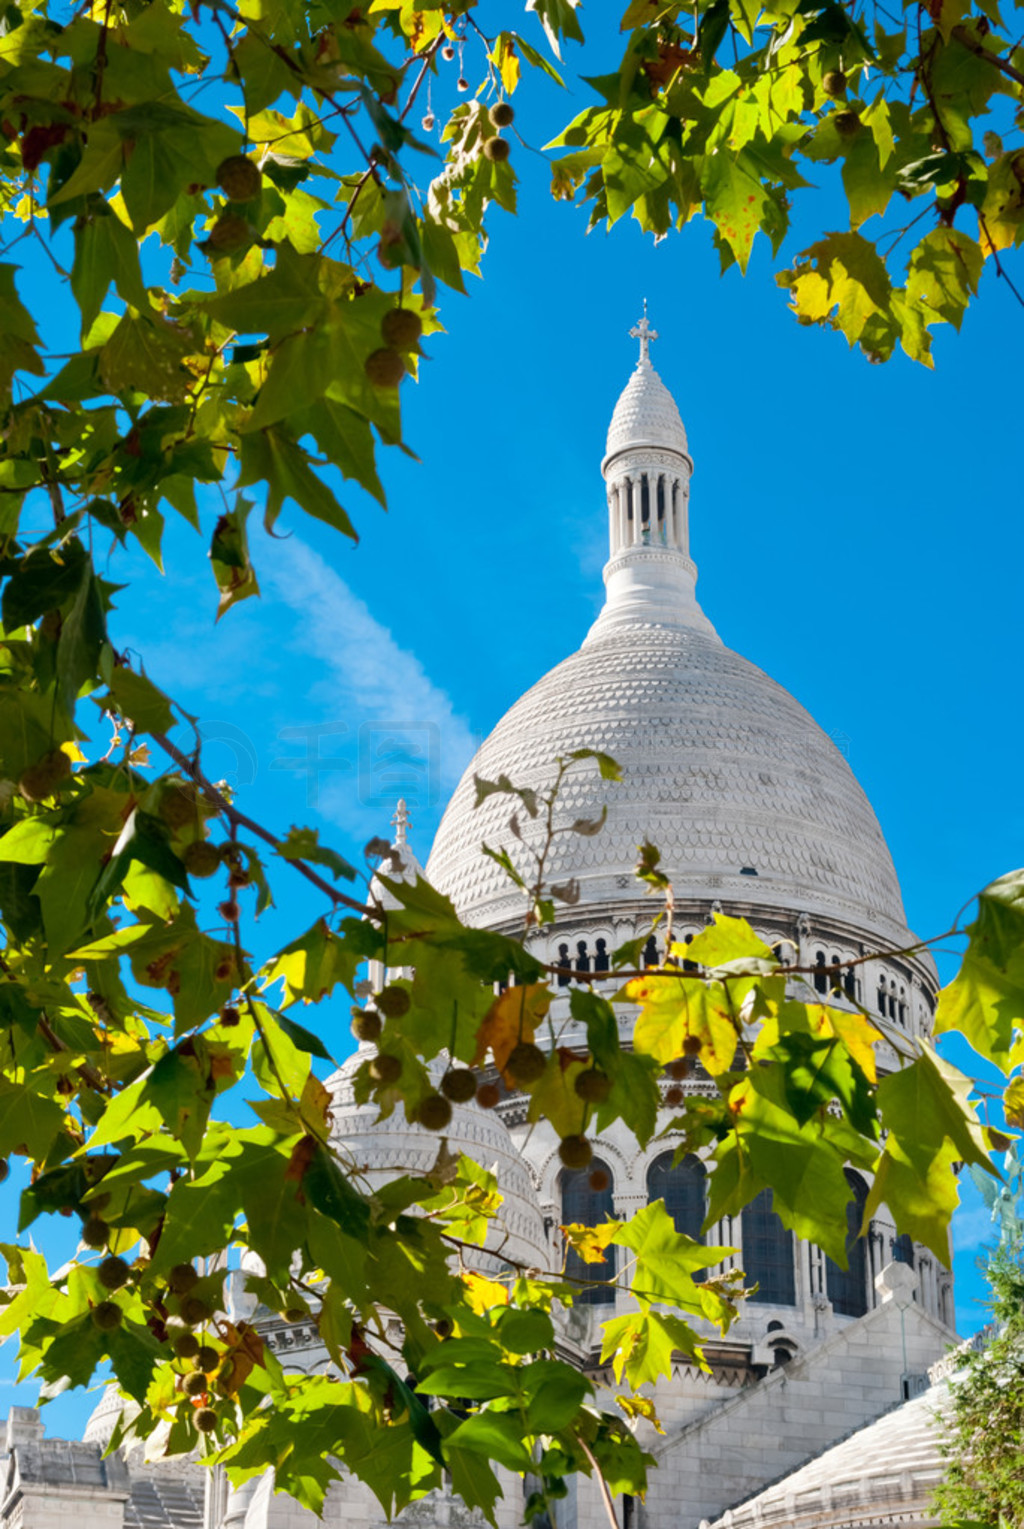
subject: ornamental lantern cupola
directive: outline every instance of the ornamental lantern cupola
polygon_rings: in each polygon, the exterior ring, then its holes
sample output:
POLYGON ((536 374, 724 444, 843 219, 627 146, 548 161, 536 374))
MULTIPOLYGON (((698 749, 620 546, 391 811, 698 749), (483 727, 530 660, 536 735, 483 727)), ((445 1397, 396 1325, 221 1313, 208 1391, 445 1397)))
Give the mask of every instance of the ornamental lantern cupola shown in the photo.
POLYGON ((714 630, 694 598, 697 571, 689 553, 689 485, 693 468, 686 433, 676 402, 651 363, 649 345, 659 337, 648 321, 645 302, 644 316, 629 332, 639 343, 639 357, 629 382, 619 398, 610 423, 602 468, 608 499, 610 556, 604 572, 608 601, 591 635, 604 635, 611 625, 641 621, 675 626, 688 625, 712 635, 714 630))

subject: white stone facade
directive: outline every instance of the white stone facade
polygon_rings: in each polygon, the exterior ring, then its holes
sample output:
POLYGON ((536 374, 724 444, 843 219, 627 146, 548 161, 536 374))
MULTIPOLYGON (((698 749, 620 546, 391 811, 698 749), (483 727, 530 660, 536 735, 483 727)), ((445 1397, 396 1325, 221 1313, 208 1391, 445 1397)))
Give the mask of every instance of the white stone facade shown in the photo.
MULTIPOLYGON (((868 955, 911 945, 896 875, 877 819, 842 754, 795 699, 750 662, 725 648, 697 602, 689 541, 691 457, 679 410, 650 362, 647 318, 637 328, 641 358, 614 412, 604 462, 609 528, 605 607, 580 650, 545 676, 498 722, 451 799, 429 860, 428 874, 471 924, 512 932, 522 928, 522 902, 479 844, 515 846, 508 799, 492 795, 475 811, 473 774, 543 787, 557 757, 587 747, 616 757, 623 781, 604 783, 593 766, 572 772, 559 807, 559 824, 608 816, 600 834, 559 836, 548 869, 548 882, 577 881, 581 895, 552 928, 530 935, 532 951, 565 970, 552 1014, 566 1044, 579 1040, 567 1007, 572 983, 594 978, 610 995, 619 985, 607 972, 610 953, 648 926, 652 909, 633 873, 639 843, 655 842, 675 888, 675 939, 698 933, 719 909, 745 917, 787 964, 816 968, 809 983, 794 978, 794 992, 865 1007, 884 1035, 879 1065, 892 1068, 908 1037, 929 1032, 938 982, 930 956, 868 955)), ((739 1529, 763 1523, 839 1529, 846 1525, 929 1523, 925 1487, 939 1469, 931 1456, 908 1485, 878 1487, 884 1516, 859 1508, 857 1481, 871 1473, 870 1457, 838 1441, 892 1414, 917 1429, 924 1402, 911 1401, 953 1339, 951 1278, 927 1250, 899 1238, 884 1206, 872 1221, 845 1284, 818 1249, 779 1234, 769 1212, 726 1218, 705 1240, 739 1250, 726 1261, 749 1272, 762 1260, 762 1288, 724 1340, 707 1331, 710 1374, 681 1361, 655 1394, 665 1436, 645 1426, 644 1445, 659 1458, 646 1503, 619 1503, 621 1529, 739 1529)), ((315 1521, 263 1478, 232 1492, 218 1472, 199 1490, 193 1468, 98 1460, 112 1425, 112 1396, 98 1408, 83 1445, 49 1444, 48 1467, 29 1417, 13 1418, 0 1529, 80 1529, 193 1529, 266 1529, 305 1529, 315 1521), (57 1466, 60 1451, 85 1450, 73 1491, 57 1466)), ((460 1106, 449 1133, 451 1146, 496 1169, 507 1199, 492 1251, 550 1268, 563 1258, 558 1226, 566 1218, 556 1138, 547 1125, 527 1128, 523 1099, 511 1095, 492 1113, 460 1106)), ((350 1083, 358 1056, 333 1081, 336 1135, 372 1177, 431 1166, 439 1138, 396 1116, 378 1127, 372 1108, 355 1106, 350 1083)), ((611 1178, 607 1209, 626 1216, 647 1202, 670 1137, 641 1150, 624 1129, 613 1126, 596 1145, 611 1178)), ((600 1323, 615 1307, 579 1304, 563 1323, 562 1345, 602 1388, 611 1382, 598 1361, 600 1323)), ((311 1371, 330 1363, 314 1325, 263 1322, 264 1337, 289 1371, 311 1371)), ((381 1509, 359 1484, 347 1480, 329 1493, 325 1521, 338 1529, 384 1529, 381 1509)), ((401 1520, 431 1529, 480 1529, 482 1518, 440 1493, 407 1508, 401 1520)), ((609 1529, 595 1486, 578 1480, 550 1529, 609 1529)), ((400 807, 387 873, 413 879, 418 872, 400 807)), ((522 1522, 523 1483, 504 1472, 499 1529, 522 1522)), ((699 1092, 713 1087, 698 1071, 684 1086, 699 1092)), ((645 954, 647 964, 665 955, 660 935, 645 954)))

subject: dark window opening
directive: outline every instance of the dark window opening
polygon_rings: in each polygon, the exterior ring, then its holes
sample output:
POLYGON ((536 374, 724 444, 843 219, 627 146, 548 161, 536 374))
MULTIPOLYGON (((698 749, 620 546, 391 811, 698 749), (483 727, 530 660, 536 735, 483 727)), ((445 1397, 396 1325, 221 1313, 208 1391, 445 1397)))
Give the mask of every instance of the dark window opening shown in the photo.
MULTIPOLYGON (((695 972, 699 971, 699 964, 689 959, 684 959, 683 964, 683 972, 695 972)), ((692 943, 693 937, 692 933, 687 933, 684 939, 684 944, 688 945, 692 943)))
POLYGON ((706 1214, 705 1167, 697 1157, 690 1153, 673 1167, 674 1153, 666 1152, 658 1157, 650 1166, 647 1173, 647 1194, 649 1202, 662 1200, 677 1232, 699 1242, 703 1242, 702 1227, 706 1214))
POLYGON ((560 971, 558 977, 558 986, 563 987, 569 985, 571 981, 571 964, 568 944, 563 943, 558 946, 558 967, 566 969, 560 971))
POLYGON ((756 877, 758 873, 756 868, 751 866, 745 866, 740 868, 739 874, 743 876, 751 876, 756 877))
POLYGON ((650 501, 649 480, 647 474, 643 474, 641 480, 641 522, 643 526, 648 527, 650 520, 650 501))
POLYGON ((886 994, 884 985, 880 985, 877 992, 877 1005, 879 1014, 884 1018, 886 1011, 886 994))
MULTIPOLYGON (((562 1223, 593 1227, 615 1216, 611 1172, 606 1163, 594 1157, 588 1169, 577 1171, 563 1170, 560 1178, 562 1223), (605 1187, 599 1190, 592 1188, 590 1179, 598 1177, 605 1187)), ((615 1272, 615 1249, 611 1246, 602 1262, 588 1263, 571 1246, 566 1253, 565 1274, 569 1280, 613 1280, 615 1272)), ((596 1305, 614 1304, 615 1294, 611 1284, 603 1285, 584 1285, 576 1297, 577 1303, 596 1305)))
POLYGON ((843 988, 846 995, 850 1000, 856 1002, 859 998, 859 983, 853 968, 847 968, 843 982, 843 988))
POLYGON ((581 940, 577 944, 577 956, 575 964, 576 970, 580 972, 589 972, 591 968, 586 942, 581 940))
POLYGON ((656 940, 653 934, 648 937, 644 947, 642 961, 644 967, 650 967, 659 965, 659 958, 656 940))
POLYGON ((821 994, 827 994, 829 990, 829 976, 825 964, 825 953, 819 950, 815 956, 815 970, 813 980, 815 990, 821 994))
POLYGON ((758 1284, 758 1291, 748 1298, 751 1302, 796 1305, 796 1290, 793 1237, 773 1209, 771 1190, 765 1189, 743 1210, 741 1220, 744 1268, 748 1285, 758 1284))
POLYGON ((868 1308, 866 1243, 861 1234, 863 1211, 868 1192, 864 1181, 857 1175, 848 1170, 843 1171, 854 1196, 847 1204, 847 1231, 845 1245, 849 1267, 844 1271, 832 1258, 826 1257, 826 1288, 836 1314, 854 1317, 864 1316, 868 1308))
POLYGON ((610 959, 607 949, 606 939, 599 937, 596 941, 596 949, 594 959, 594 971, 608 971, 610 968, 610 959))
POLYGON ((892 1257, 895 1262, 905 1264, 914 1269, 914 1247, 912 1239, 908 1234, 904 1233, 894 1239, 892 1249, 892 1257))

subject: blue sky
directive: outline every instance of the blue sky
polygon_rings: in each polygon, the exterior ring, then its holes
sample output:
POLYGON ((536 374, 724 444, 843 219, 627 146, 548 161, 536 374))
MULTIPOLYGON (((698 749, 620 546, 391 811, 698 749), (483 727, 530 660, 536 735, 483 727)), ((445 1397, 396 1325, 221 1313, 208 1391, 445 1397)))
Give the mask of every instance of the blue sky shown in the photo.
MULTIPOLYGON (((1020 770, 1024 733, 1016 680, 1022 558, 1019 387, 1014 373, 1024 313, 990 272, 961 335, 940 334, 934 374, 903 359, 871 367, 839 337, 795 325, 761 249, 744 281, 735 270, 722 277, 704 225, 655 246, 628 224, 586 236, 580 211, 549 200, 544 160, 535 150, 581 102, 549 102, 532 91, 519 115, 520 219, 494 214, 483 277, 465 298, 443 293, 444 334, 430 337, 420 383, 403 387, 406 439, 420 459, 383 455, 388 514, 355 489, 342 494, 362 534, 356 549, 288 507, 277 526, 288 540, 251 536, 264 594, 213 623, 217 599, 204 554, 217 504, 207 504, 203 539, 170 525, 164 581, 140 558, 113 557, 109 575, 140 580, 118 598, 115 636, 144 656, 150 675, 203 720, 208 773, 237 780, 247 809, 273 829, 308 821, 352 857, 371 834, 387 832, 394 795, 415 788, 413 845, 424 862, 443 804, 480 738, 525 689, 580 643, 600 603, 608 521, 599 469, 608 417, 636 359, 628 332, 646 298, 660 338, 652 359, 679 402, 695 462, 690 527, 702 604, 726 642, 787 686, 844 748, 880 819, 900 875, 910 924, 922 936, 944 930, 973 891, 1023 860, 1020 770), (431 767, 409 773, 402 756, 425 750, 431 767), (330 764, 304 768, 309 739, 330 764)), ((988 1224, 971 1193, 956 1224, 959 1321, 965 1333, 984 1321, 973 1264, 988 1224)), ((299 879, 282 870, 265 938, 286 939, 320 912, 299 879)), ((791 253, 841 216, 828 188, 814 197, 791 253)), ((77 1428, 92 1402, 66 1397, 49 1409, 50 1433, 77 1428)), ((347 1047, 347 1005, 315 1013, 330 1044, 347 1047)))

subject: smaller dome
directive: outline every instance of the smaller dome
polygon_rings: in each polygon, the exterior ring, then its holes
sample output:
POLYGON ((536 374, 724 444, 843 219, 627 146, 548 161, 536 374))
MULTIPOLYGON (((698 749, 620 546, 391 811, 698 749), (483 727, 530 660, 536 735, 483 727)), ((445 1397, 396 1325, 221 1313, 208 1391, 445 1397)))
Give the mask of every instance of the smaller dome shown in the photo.
MULTIPOLYGON (((407 1120, 400 1103, 389 1118, 380 1122, 376 1105, 355 1103, 353 1087, 354 1074, 370 1052, 362 1047, 326 1083, 332 1095, 332 1140, 346 1148, 366 1170, 371 1181, 383 1182, 404 1174, 426 1174, 435 1162, 442 1139, 447 1139, 450 1153, 463 1154, 494 1173, 504 1200, 487 1242, 491 1253, 481 1260, 496 1275, 505 1267, 504 1259, 527 1266, 545 1266, 548 1259, 543 1219, 530 1173, 497 1112, 483 1110, 474 1103, 453 1106, 452 1119, 446 1131, 437 1134, 407 1120)), ((427 1065, 436 1082, 447 1064, 440 1058, 427 1065)))
POLYGON ((605 462, 605 469, 613 457, 626 450, 641 447, 655 447, 668 449, 689 457, 687 436, 676 402, 647 357, 642 356, 617 402, 608 431, 605 462))

